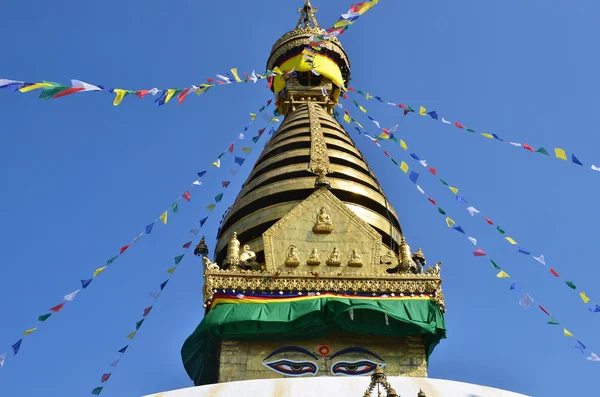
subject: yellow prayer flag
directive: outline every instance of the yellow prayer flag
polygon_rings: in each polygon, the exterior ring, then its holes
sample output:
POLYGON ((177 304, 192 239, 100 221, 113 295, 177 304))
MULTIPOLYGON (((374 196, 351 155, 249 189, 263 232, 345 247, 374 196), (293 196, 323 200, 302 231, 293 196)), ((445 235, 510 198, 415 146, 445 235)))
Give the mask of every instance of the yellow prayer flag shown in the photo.
POLYGON ((346 121, 349 125, 351 121, 349 114, 348 116, 348 114, 344 114, 343 118, 345 122, 346 121))
POLYGON ((460 189, 450 186, 449 185, 449 189, 455 194, 457 194, 459 190, 460 189))
POLYGON ((365 128, 359 123, 360 122, 354 121, 356 125, 357 125, 361 128, 365 128))
POLYGON ((406 143, 401 139, 400 141, 400 145, 402 149, 407 150, 407 148, 408 148, 406 143))
POLYGON ((210 86, 210 85, 206 86, 202 86, 194 90, 195 93, 199 96, 206 91, 207 91, 210 86))
POLYGON ((215 162, 211 163, 210 167, 214 166, 218 168, 220 168, 220 159, 217 159, 215 162))
POLYGON ((455 223, 451 218, 447 217, 446 220, 446 224, 447 222, 448 227, 451 227, 456 224, 455 223))
POLYGON ((127 91, 122 89, 114 89, 113 92, 116 93, 116 96, 113 103, 114 106, 118 106, 122 101, 127 91))
POLYGON ((563 160, 567 160, 566 151, 560 148, 555 148, 555 152, 556 158, 563 160))
POLYGON ((504 271, 500 271, 496 276, 496 277, 501 278, 510 278, 510 276, 504 271))
POLYGON ((373 96, 371 96, 368 92, 366 95, 366 100, 370 100, 368 99, 373 98, 373 96))
POLYGON ((165 211, 164 213, 160 215, 159 219, 164 223, 162 224, 167 224, 168 216, 168 211, 165 211))
POLYGON ((168 103, 172 98, 177 90, 173 89, 167 89, 167 94, 164 103, 168 103))
POLYGON ((279 75, 283 74, 283 73, 280 68, 276 66, 272 71, 276 74, 279 75))
POLYGON ((339 28, 353 24, 354 21, 353 20, 349 20, 341 19, 337 21, 336 21, 334 25, 335 30, 336 29, 339 28))
POLYGON ((173 267, 167 270, 167 273, 172 274, 173 274, 176 269, 176 266, 173 267))
POLYGON ((586 296, 585 292, 580 292, 580 296, 583 301, 587 304, 589 302, 590 298, 586 296))
POLYGON ((37 89, 45 87, 49 87, 53 85, 49 83, 37 83, 26 87, 19 88, 19 91, 23 93, 24 93, 37 89))
POLYGON ((93 272, 93 277, 95 277, 105 270, 106 268, 106 266, 96 269, 94 273, 93 272))
POLYGON ((565 327, 563 332, 564 334, 564 336, 569 337, 573 337, 573 334, 569 332, 565 327))
POLYGON ((130 333, 125 337, 132 340, 136 334, 137 331, 134 331, 130 333))
POLYGON ((256 119, 255 118, 258 116, 256 114, 250 113, 251 119, 252 121, 256 119))
POLYGON ((248 154, 252 151, 252 148, 248 147, 244 147, 240 149, 245 153, 248 154))
POLYGON ((481 133, 481 135, 485 137, 490 139, 494 139, 493 135, 486 133, 481 133))
POLYGON ((400 166, 401 170, 406 174, 408 172, 409 168, 408 164, 405 162, 403 160, 400 166))
POLYGON ((234 77, 237 83, 242 82, 242 81, 239 76, 237 70, 237 68, 232 68, 230 70, 234 77))
POLYGON ((215 204, 213 203, 211 204, 210 204, 205 208, 209 211, 211 211, 215 208, 215 204))
POLYGON ((277 118, 275 117, 274 117, 270 120, 270 123, 277 122, 281 121, 277 118))
POLYGON ((505 237, 505 241, 506 240, 510 243, 514 245, 518 244, 517 243, 515 240, 510 237, 505 237))
POLYGON ((359 105, 359 109, 364 113, 368 112, 367 111, 364 107, 360 106, 359 105))
POLYGON ((420 109, 419 114, 422 116, 427 116, 426 109, 425 107, 421 106, 420 105, 420 109))
POLYGON ((37 327, 34 327, 34 328, 27 330, 24 332, 23 336, 27 336, 29 335, 37 329, 37 327))

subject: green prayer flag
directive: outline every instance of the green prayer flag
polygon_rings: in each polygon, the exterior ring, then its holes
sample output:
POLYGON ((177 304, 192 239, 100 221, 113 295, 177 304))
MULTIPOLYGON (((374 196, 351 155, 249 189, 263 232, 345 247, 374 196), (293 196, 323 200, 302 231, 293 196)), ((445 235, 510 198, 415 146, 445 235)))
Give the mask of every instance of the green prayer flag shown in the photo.
POLYGON ((92 394, 95 395, 100 395, 101 391, 102 391, 103 387, 95 387, 97 388, 93 389, 92 394))
POLYGON ((222 152, 218 157, 219 160, 225 153, 226 152, 222 152))
POLYGON ((259 112, 261 112, 265 110, 265 106, 262 106, 259 110, 259 112))
POLYGON ((544 155, 548 155, 548 153, 545 148, 541 147, 536 151, 536 152, 544 154, 544 155))
POLYGON ((398 143, 398 139, 395 137, 391 138, 391 140, 392 140, 397 143, 398 143))
POLYGON ((252 139, 253 142, 256 143, 258 142, 256 141, 258 141, 260 137, 258 136, 254 136, 252 139))
POLYGON ((475 132, 475 130, 468 128, 466 130, 473 133, 475 132))
POLYGON ((396 159, 395 161, 392 157, 391 160, 395 165, 399 165, 396 161, 396 159))
POLYGON ((361 90, 357 90, 356 92, 364 96, 364 94, 361 90))
POLYGON ((576 285, 572 282, 571 281, 567 281, 566 283, 570 288, 575 289, 576 289, 576 285))
POLYGON ((443 215, 446 215, 445 211, 439 207, 437 207, 439 213, 443 215))
POLYGON ((498 226, 497 229, 499 232, 499 233, 504 234, 505 234, 505 231, 503 230, 498 226))
POLYGON ((134 90, 127 90, 125 96, 131 95, 135 95, 136 93, 136 91, 134 90))
POLYGON ((549 317, 547 324, 556 325, 557 325, 560 323, 552 317, 549 317))
POLYGON ((223 193, 218 194, 220 195, 215 196, 215 200, 217 203, 221 201, 223 197, 223 193))
POLYGON ((406 111, 409 112, 415 112, 413 108, 411 106, 407 106, 407 107, 406 111))
POLYGON ((177 214, 178 210, 178 201, 176 201, 176 202, 172 204, 172 210, 174 214, 177 214))
POLYGON ((51 313, 47 313, 47 314, 42 315, 38 317, 38 321, 43 322, 49 318, 52 314, 51 313))
POLYGON ((449 186, 447 182, 446 183, 443 179, 439 179, 441 183, 445 185, 445 186, 449 186))
POLYGON ((139 329, 144 321, 146 319, 142 319, 137 322, 136 323, 136 330, 140 330, 139 329))
POLYGON ((175 256, 174 261, 177 266, 181 261, 183 258, 185 254, 183 254, 181 255, 176 257, 175 256))
POLYGON ((179 94, 184 90, 182 89, 175 89, 173 96, 175 96, 179 94))
POLYGON ((41 92, 39 98, 43 100, 47 100, 60 93, 72 87, 60 86, 48 87, 44 87, 41 92))
POLYGON ((502 270, 501 269, 493 260, 490 260, 491 263, 494 268, 498 270, 502 270))
POLYGON ((110 259, 106 262, 106 266, 110 265, 111 264, 118 259, 118 256, 116 256, 110 259))

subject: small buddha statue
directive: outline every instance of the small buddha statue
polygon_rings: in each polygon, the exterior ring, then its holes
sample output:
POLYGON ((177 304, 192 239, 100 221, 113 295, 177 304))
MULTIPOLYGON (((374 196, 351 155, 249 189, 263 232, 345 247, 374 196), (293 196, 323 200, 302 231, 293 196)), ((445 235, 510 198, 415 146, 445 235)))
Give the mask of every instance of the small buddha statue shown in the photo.
POLYGON ((223 264, 225 269, 234 269, 238 267, 240 263, 239 255, 240 247, 240 243, 237 238, 237 234, 238 233, 234 232, 231 239, 228 244, 228 252, 223 264))
POLYGON ((362 257, 358 250, 354 249, 353 248, 350 259, 348 262, 348 266, 351 267, 362 267, 363 265, 362 261, 362 257))
POLYGON ((292 244, 289 248, 289 252, 287 257, 285 261, 285 265, 290 267, 294 267, 299 265, 300 263, 299 256, 296 250, 296 246, 292 244))
POLYGON ((204 256, 203 259, 205 270, 218 270, 220 269, 218 265, 215 263, 210 261, 210 260, 208 257, 204 256))
POLYGON ((320 264, 321 262, 317 248, 313 248, 311 252, 307 261, 307 265, 314 266, 316 266, 320 264))
POLYGON ((416 268, 414 269, 416 274, 421 274, 424 272, 424 268, 426 264, 426 259, 420 247, 412 256, 412 261, 416 264, 416 268))
POLYGON ((340 254, 338 249, 334 247, 326 261, 327 266, 339 266, 341 265, 340 254))
POLYGON ((313 228, 313 232, 323 234, 332 233, 333 229, 332 219, 326 207, 322 207, 319 211, 317 215, 317 220, 313 228))
POLYGON ((429 267, 425 272, 425 273, 430 274, 439 275, 441 271, 441 266, 440 266, 443 262, 439 261, 441 262, 437 262, 433 267, 429 267))

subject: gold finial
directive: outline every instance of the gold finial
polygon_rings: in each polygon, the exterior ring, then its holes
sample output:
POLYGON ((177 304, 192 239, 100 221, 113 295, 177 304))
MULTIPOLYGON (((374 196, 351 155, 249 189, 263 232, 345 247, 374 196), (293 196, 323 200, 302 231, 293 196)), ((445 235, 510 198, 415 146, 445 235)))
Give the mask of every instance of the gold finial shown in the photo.
POLYGON ((400 270, 405 271, 411 270, 416 267, 416 264, 414 263, 410 249, 410 247, 403 236, 401 240, 400 249, 400 270))
POLYGON ((420 389, 419 393, 418 393, 417 397, 427 397, 425 393, 420 389))
POLYGON ((193 253, 197 256, 204 256, 208 255, 209 251, 205 241, 205 236, 202 236, 202 237, 200 241, 196 247, 193 253))
POLYGON ((232 237, 228 244, 228 252, 224 262, 224 266, 227 270, 227 268, 237 268, 240 262, 239 256, 240 252, 240 243, 237 237, 237 233, 234 231, 232 237))
POLYGON ((300 28, 304 21, 304 27, 310 27, 310 22, 312 22, 314 28, 318 28, 320 27, 316 19, 314 14, 319 10, 312 7, 310 0, 306 0, 304 6, 298 9, 298 13, 301 14, 298 22, 296 28, 300 28))

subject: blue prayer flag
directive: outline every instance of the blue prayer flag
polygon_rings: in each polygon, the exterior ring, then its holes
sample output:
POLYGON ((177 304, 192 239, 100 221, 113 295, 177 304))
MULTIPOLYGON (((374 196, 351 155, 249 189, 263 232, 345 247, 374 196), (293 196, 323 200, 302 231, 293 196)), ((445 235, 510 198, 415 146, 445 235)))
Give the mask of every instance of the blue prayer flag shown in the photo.
POLYGON ((162 282, 160 286, 161 292, 167 284, 169 280, 164 281, 163 284, 162 282))
POLYGON ((465 234, 465 232, 462 228, 461 226, 457 226, 453 227, 453 229, 461 233, 465 234))
POLYGON ((582 344, 579 340, 576 341, 576 345, 575 347, 581 351, 583 354, 586 347, 586 346, 582 344))
POLYGON ((518 248, 518 252, 519 252, 526 255, 530 255, 530 252, 526 250, 522 247, 519 246, 518 248))
POLYGON ((119 350, 118 352, 121 353, 125 353, 126 349, 127 351, 128 345, 126 345, 126 346, 119 350))
POLYGON ((600 307, 599 305, 595 305, 595 307, 593 308, 588 309, 592 312, 600 312, 600 307))
POLYGON ((416 184, 417 180, 419 176, 419 174, 413 171, 412 170, 410 176, 409 174, 409 179, 414 183, 416 184))
POLYGON ((242 166, 245 160, 244 158, 239 157, 235 157, 234 162, 240 165, 241 166, 242 166))
POLYGON ((202 171, 198 173, 197 174, 200 178, 204 176, 207 172, 206 170, 204 171, 202 171))
POLYGON ((156 99, 154 103, 158 106, 160 106, 164 105, 166 98, 167 94, 167 90, 163 90, 161 95, 156 99))
POLYGON ((420 161, 420 159, 415 153, 411 153, 410 156, 414 158, 415 160, 420 161))
POLYGON ((459 204, 467 204, 466 200, 464 200, 461 196, 457 195, 456 197, 458 205, 459 204))
POLYGON ((87 286, 91 283, 93 279, 88 279, 84 280, 81 280, 82 287, 83 289, 87 288, 87 286))
POLYGON ((202 219, 199 221, 200 223, 201 228, 205 223, 207 221, 208 217, 206 217, 202 219))
POLYGON ((275 131, 273 127, 271 127, 271 129, 269 131, 269 135, 272 135, 275 131))
POLYGON ((154 224, 154 222, 150 224, 145 227, 146 233, 146 234, 150 234, 153 228, 154 224))
POLYGON ((16 342, 16 343, 12 345, 12 348, 14 352, 14 355, 16 355, 20 349, 22 341, 22 339, 16 342))
POLYGON ((516 290, 520 291, 522 289, 514 282, 513 282, 510 287, 510 290, 516 290))
POLYGON ((574 156, 576 155, 572 154, 572 162, 579 165, 584 165, 574 156))
POLYGON ((438 114, 434 111, 432 111, 428 113, 429 116, 434 119, 438 120, 438 114))
POLYGON ((501 141, 505 141, 499 137, 499 136, 495 134, 490 134, 496 139, 501 141))
POLYGON ((383 100, 378 96, 373 97, 378 100, 378 101, 383 103, 383 100))

